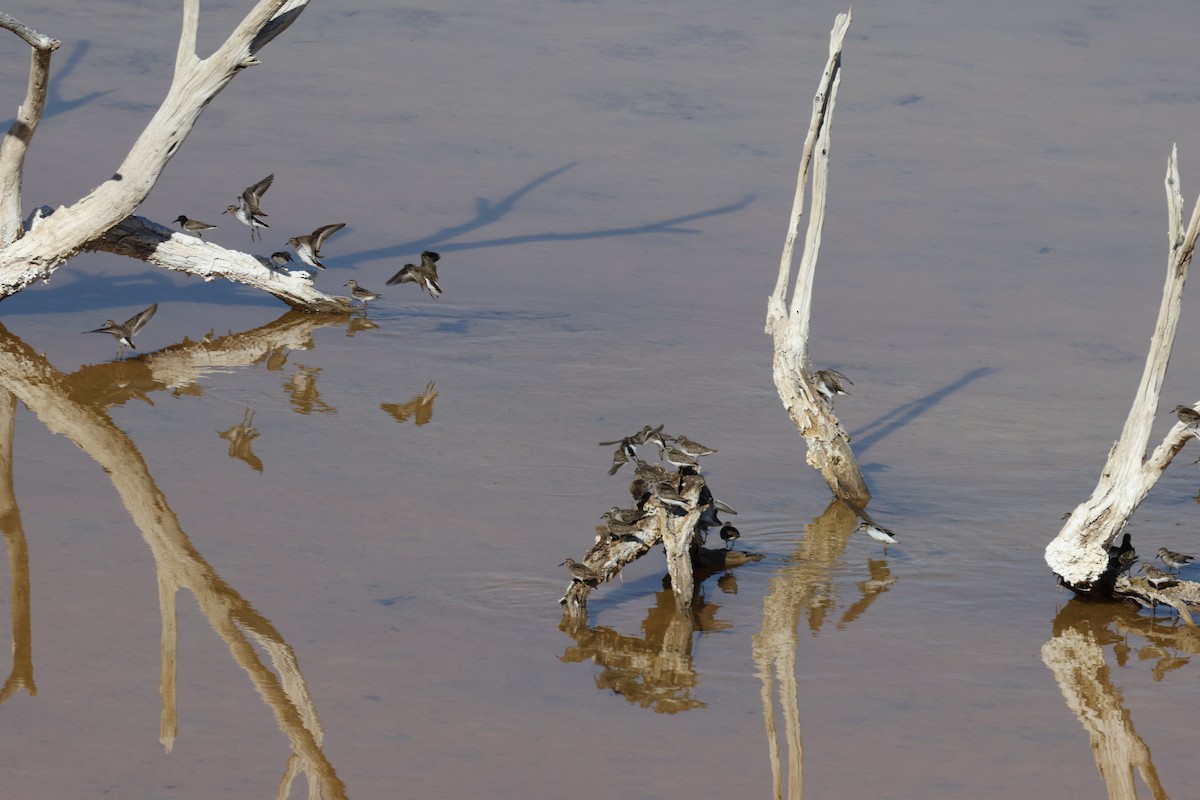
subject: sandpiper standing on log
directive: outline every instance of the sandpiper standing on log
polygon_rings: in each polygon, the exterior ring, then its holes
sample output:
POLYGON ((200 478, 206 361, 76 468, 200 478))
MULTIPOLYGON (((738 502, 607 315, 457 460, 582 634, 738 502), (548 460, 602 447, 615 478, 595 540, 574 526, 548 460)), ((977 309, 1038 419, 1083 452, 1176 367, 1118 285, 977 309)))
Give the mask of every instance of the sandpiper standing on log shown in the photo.
POLYGON ((1140 569, 1145 575, 1150 585, 1157 589, 1165 588, 1176 584, 1177 582, 1174 576, 1155 567, 1146 562, 1140 569))
POLYGON ((720 530, 719 534, 721 539, 726 542, 726 550, 732 549, 736 540, 740 538, 740 533, 736 527, 726 522, 720 530))
POLYGON ((1131 534, 1126 532, 1123 536, 1121 545, 1109 548, 1109 555, 1110 559, 1115 561, 1118 572, 1128 572, 1138 559, 1135 549, 1131 543, 1131 534))
POLYGON ((424 251, 421 255, 421 265, 407 264, 387 281, 387 285, 393 285, 413 282, 429 293, 432 298, 436 299, 442 294, 436 264, 441 255, 432 251, 424 251))
POLYGON ((834 395, 849 395, 849 392, 845 390, 844 383, 853 384, 851 380, 836 370, 828 369, 818 371, 813 374, 816 390, 832 402, 834 395))
POLYGON ((558 566, 567 566, 570 574, 573 580, 588 585, 594 585, 599 583, 600 577, 594 570, 584 564, 576 562, 573 558, 568 558, 558 566))
POLYGON ((1187 555, 1162 547, 1157 550, 1157 556, 1168 566, 1177 570, 1189 565, 1190 562, 1194 560, 1193 556, 1187 555))
POLYGON ((1200 413, 1193 408, 1182 405, 1177 405, 1174 410, 1179 420, 1186 425, 1191 426, 1200 423, 1200 413))
POLYGON ((107 333, 116 338, 119 346, 118 357, 124 348, 136 349, 132 339, 149 321, 157 311, 157 303, 153 305, 136 314, 124 323, 119 325, 112 320, 106 320, 102 327, 84 333, 107 333))
POLYGON ((382 296, 359 286, 356 280, 350 279, 343 285, 351 287, 351 294, 355 299, 360 300, 365 309, 369 301, 380 299, 382 296))
POLYGON ((201 221, 189 218, 185 215, 181 215, 173 221, 179 224, 183 231, 189 233, 193 233, 201 239, 203 231, 217 228, 216 225, 205 223, 201 221))
POLYGON ((331 235, 345 227, 346 223, 337 223, 319 227, 309 235, 290 238, 288 242, 296 251, 301 261, 307 265, 321 269, 326 269, 325 265, 320 262, 322 245, 331 235))

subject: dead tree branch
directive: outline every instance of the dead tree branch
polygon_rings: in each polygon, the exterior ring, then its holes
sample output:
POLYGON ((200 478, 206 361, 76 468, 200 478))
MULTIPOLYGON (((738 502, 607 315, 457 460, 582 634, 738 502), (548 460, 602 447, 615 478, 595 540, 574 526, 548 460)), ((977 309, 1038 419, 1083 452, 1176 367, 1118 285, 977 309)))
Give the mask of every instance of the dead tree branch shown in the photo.
POLYGON ((832 392, 825 394, 818 388, 821 380, 810 371, 809 340, 812 288, 826 208, 832 118, 841 76, 841 54, 843 41, 851 20, 851 12, 838 15, 831 33, 829 57, 813 104, 813 111, 802 154, 793 208, 775 288, 768 301, 766 331, 774 340, 773 374, 783 405, 807 443, 809 464, 820 471, 837 498, 863 505, 871 496, 849 444, 849 436, 832 411, 832 392), (812 212, 789 306, 786 293, 791 282, 795 244, 811 165, 812 169, 812 212))

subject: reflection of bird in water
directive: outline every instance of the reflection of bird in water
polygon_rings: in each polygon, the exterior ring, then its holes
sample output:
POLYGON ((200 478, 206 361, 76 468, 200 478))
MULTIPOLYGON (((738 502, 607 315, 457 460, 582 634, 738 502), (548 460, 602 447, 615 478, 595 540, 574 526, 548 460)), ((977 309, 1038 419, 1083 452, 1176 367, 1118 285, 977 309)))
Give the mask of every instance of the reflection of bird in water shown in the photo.
POLYGON ((741 536, 740 531, 735 527, 729 523, 725 523, 719 533, 721 539, 726 542, 726 549, 731 550, 736 542, 741 536))
POLYGON ((224 431, 218 431, 219 436, 229 442, 229 456, 243 461, 253 469, 261 473, 263 472, 263 462, 252 450, 252 443, 261 433, 251 425, 256 410, 248 408, 244 414, 242 422, 224 431))
POLYGON ((567 566, 573 581, 575 581, 594 586, 599 583, 600 577, 596 572, 584 564, 578 563, 573 558, 568 558, 558 566, 567 566))
POLYGON ((309 414, 315 411, 322 413, 336 413, 336 409, 328 405, 321 399, 319 390, 317 386, 317 377, 321 369, 298 364, 296 371, 290 379, 284 384, 284 388, 289 392, 289 399, 294 411, 304 414, 309 414))
POLYGON ((1174 576, 1155 567, 1148 563, 1144 563, 1139 571, 1144 573, 1147 581, 1150 585, 1157 589, 1165 588, 1176 584, 1177 582, 1174 576))
POLYGON ((813 372, 813 377, 816 390, 832 403, 833 397, 837 395, 850 395, 845 389, 844 384, 854 385, 852 381, 840 372, 830 369, 813 372))
POLYGON ((427 383, 423 392, 416 395, 406 403, 402 404, 390 403, 381 404, 381 409, 390 415, 398 422, 404 423, 411 417, 415 417, 414 421, 415 425, 420 426, 432 421, 433 401, 439 396, 435 389, 435 382, 431 381, 427 383))
POLYGON ((736 576, 731 572, 727 572, 717 579, 717 586, 723 593, 736 595, 738 592, 738 588, 736 576))
POLYGON ((107 333, 116 338, 119 344, 118 357, 124 348, 135 349, 132 339, 150 320, 157 311, 157 303, 153 305, 134 315, 123 324, 119 325, 112 320, 106 320, 102 327, 84 333, 107 333))
POLYGON ((1178 570, 1187 565, 1194 560, 1193 556, 1187 555, 1170 550, 1164 547, 1160 547, 1157 551, 1158 558, 1171 568, 1178 570))
POLYGON ((1190 658, 1174 656, 1168 656, 1157 661, 1152 671, 1152 677, 1155 682, 1160 682, 1167 672, 1179 669, 1184 666, 1190 663, 1190 658))
POLYGON ((1110 561, 1114 561, 1118 572, 1127 572, 1137 560, 1137 556, 1135 548, 1131 545, 1131 533, 1124 533, 1121 545, 1117 547, 1110 547, 1108 553, 1110 561))

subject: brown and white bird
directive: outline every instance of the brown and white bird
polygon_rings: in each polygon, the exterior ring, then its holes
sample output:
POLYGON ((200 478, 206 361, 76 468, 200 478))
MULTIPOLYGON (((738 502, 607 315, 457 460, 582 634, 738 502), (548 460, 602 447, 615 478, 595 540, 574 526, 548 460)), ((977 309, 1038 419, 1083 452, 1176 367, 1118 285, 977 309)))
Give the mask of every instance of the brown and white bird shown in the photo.
POLYGON ((350 286, 352 297, 362 302, 365 309, 369 301, 380 299, 382 296, 367 289, 359 285, 356 280, 350 279, 343 286, 350 286))
POLYGON ((346 223, 337 223, 319 227, 308 235, 289 238, 288 242, 295 250, 300 260, 307 265, 321 269, 327 269, 321 261, 321 248, 325 241, 333 234, 345 227, 346 223))
POLYGON ((1155 567, 1147 563, 1142 565, 1139 571, 1143 572, 1150 585, 1157 589, 1165 588, 1176 584, 1177 582, 1174 576, 1155 567))
POLYGON ((181 215, 174 220, 184 232, 193 233, 201 239, 203 231, 217 228, 216 225, 205 223, 201 221, 189 218, 185 215, 181 215))
POLYGON ((845 389, 844 384, 854 385, 852 381, 840 372, 830 369, 813 372, 813 377, 816 390, 832 402, 834 395, 850 395, 845 389))
POLYGON ((599 582, 600 576, 593 570, 584 564, 576 562, 573 558, 568 558, 558 566, 567 566, 570 574, 573 580, 579 582, 589 585, 594 585, 599 582))
POLYGON ((1164 562, 1167 566, 1177 570, 1189 565, 1195 557, 1170 550, 1164 547, 1160 547, 1157 551, 1158 558, 1164 562))
POLYGON ((436 299, 442 294, 436 264, 441 255, 432 251, 424 251, 421 255, 421 265, 407 264, 387 281, 387 285, 396 285, 410 282, 415 283, 423 290, 428 292, 432 298, 436 299))
POLYGON ((157 303, 136 314, 124 323, 119 325, 112 320, 106 320, 102 327, 84 333, 107 333, 115 337, 120 345, 118 355, 124 348, 137 349, 133 343, 133 338, 150 320, 157 311, 157 303))
POLYGON ((1177 405, 1174 410, 1179 420, 1186 425, 1191 426, 1200 423, 1200 413, 1193 408, 1182 405, 1177 405))

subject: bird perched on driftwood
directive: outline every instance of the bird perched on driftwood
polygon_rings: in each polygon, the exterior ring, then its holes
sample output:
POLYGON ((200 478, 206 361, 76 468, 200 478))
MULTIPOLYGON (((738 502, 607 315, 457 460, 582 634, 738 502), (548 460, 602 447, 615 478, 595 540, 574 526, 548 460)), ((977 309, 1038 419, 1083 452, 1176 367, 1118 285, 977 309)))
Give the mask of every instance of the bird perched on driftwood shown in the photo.
POLYGON ((412 282, 429 293, 432 298, 436 299, 442 294, 436 264, 440 257, 438 253, 431 251, 424 251, 421 255, 421 265, 407 264, 387 281, 386 285, 394 285, 412 282))
POLYGON ((1128 572, 1133 565, 1138 559, 1136 551, 1131 542, 1131 534, 1125 533, 1123 536, 1121 545, 1109 548, 1109 553, 1110 562, 1115 565, 1118 572, 1128 572))
POLYGON ((181 215, 173 221, 179 224, 184 232, 196 234, 201 239, 203 230, 217 229, 216 225, 205 223, 201 221, 189 218, 185 215, 181 215))
POLYGON ((1193 408, 1182 405, 1177 405, 1174 410, 1179 420, 1186 425, 1191 426, 1200 423, 1200 413, 1193 408))
POLYGON ((1150 585, 1157 589, 1165 588, 1176 584, 1177 582, 1174 576, 1155 567, 1148 563, 1146 563, 1138 570, 1144 573, 1147 581, 1150 585))
POLYGON ((845 388, 845 384, 854 385, 852 381, 843 374, 835 370, 827 369, 813 373, 813 379, 816 390, 832 403, 834 395, 849 395, 845 388))
POLYGON ((720 530, 719 534, 721 539, 726 542, 726 550, 732 549, 736 540, 740 538, 740 531, 735 527, 729 523, 725 523, 720 530))
POLYGON ((584 564, 577 562, 573 558, 568 558, 558 566, 567 566, 573 581, 580 582, 592 586, 598 584, 600 577, 596 572, 584 564))
POLYGON ((1157 556, 1161 560, 1169 567, 1178 570, 1188 565, 1195 557, 1170 550, 1164 547, 1160 547, 1157 551, 1157 556))

